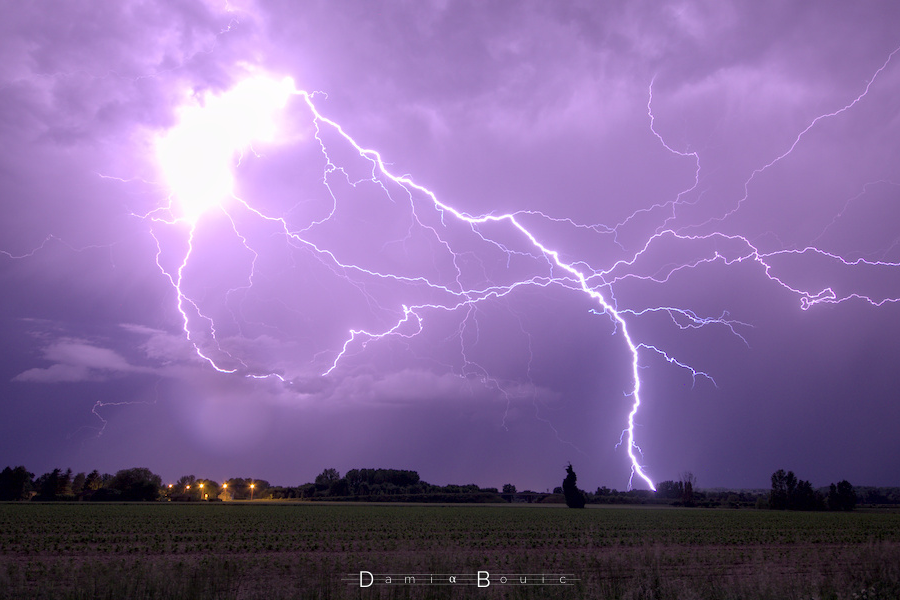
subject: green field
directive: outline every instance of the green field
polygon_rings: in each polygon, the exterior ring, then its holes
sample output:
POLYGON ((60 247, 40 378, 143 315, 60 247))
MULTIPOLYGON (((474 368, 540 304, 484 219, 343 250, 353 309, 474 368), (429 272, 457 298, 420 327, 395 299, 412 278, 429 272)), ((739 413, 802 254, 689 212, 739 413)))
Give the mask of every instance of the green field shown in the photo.
POLYGON ((230 503, 206 504, 64 504, 0 503, 0 598, 626 598, 630 599, 811 598, 900 598, 900 512, 806 513, 742 510, 645 508, 591 508, 579 511, 557 506, 415 506, 230 503), (395 583, 361 588, 341 578, 362 571, 378 574, 511 574, 573 574, 580 580, 573 585, 535 587, 494 584, 486 588, 457 585, 430 586, 395 583))

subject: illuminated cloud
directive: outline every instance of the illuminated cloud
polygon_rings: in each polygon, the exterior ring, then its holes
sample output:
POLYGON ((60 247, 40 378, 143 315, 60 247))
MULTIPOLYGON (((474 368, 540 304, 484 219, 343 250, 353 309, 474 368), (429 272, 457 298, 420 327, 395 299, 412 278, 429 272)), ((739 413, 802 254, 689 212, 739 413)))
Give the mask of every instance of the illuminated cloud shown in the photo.
POLYGON ((178 218, 193 224, 207 211, 225 202, 234 195, 233 169, 243 153, 252 151, 253 142, 272 142, 280 125, 275 120, 277 112, 284 107, 295 86, 288 77, 279 83, 263 76, 243 80, 222 95, 207 94, 201 99, 186 99, 189 103, 179 108, 179 122, 157 141, 156 151, 165 179, 177 205, 175 212, 178 218))
POLYGON ((124 358, 112 350, 100 347, 83 340, 67 339, 55 343, 44 349, 43 360, 55 363, 47 367, 31 368, 15 376, 12 381, 52 383, 88 381, 100 381, 127 373, 145 372, 146 369, 129 364, 124 358))

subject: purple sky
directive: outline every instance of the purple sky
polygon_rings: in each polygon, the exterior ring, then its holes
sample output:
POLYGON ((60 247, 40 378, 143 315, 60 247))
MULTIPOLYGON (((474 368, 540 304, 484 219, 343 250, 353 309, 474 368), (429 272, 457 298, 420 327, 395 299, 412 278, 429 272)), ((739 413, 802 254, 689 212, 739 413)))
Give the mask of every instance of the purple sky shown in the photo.
MULTIPOLYGON (((324 468, 384 467, 414 469, 428 482, 545 489, 560 485, 570 460, 584 489, 627 487, 632 471, 626 443, 616 448, 634 401, 630 341, 637 349, 641 388, 634 433, 646 475, 657 483, 690 469, 702 486, 765 487, 773 470, 787 468, 818 486, 845 478, 859 485, 900 485, 900 303, 900 11, 894 2, 394 2, 28 2, 6 11, 0 33, 0 211, 0 462, 41 473, 56 467, 108 471, 144 465, 170 481, 187 473, 217 479, 249 475, 287 486, 309 481, 324 468), (192 220, 178 220, 184 207, 157 150, 160 139, 175 139, 190 177, 211 153, 178 141, 189 107, 207 115, 243 81, 287 77, 313 96, 314 107, 363 147, 380 151, 387 170, 433 192, 439 202, 471 217, 507 214, 559 259, 543 252, 510 220, 473 225, 436 206, 428 195, 380 174, 296 93, 275 112, 274 134, 228 157, 235 198, 218 199, 192 220), (565 265, 584 275, 594 299, 565 265)), ((213 122, 204 141, 235 124, 228 118, 213 122)))

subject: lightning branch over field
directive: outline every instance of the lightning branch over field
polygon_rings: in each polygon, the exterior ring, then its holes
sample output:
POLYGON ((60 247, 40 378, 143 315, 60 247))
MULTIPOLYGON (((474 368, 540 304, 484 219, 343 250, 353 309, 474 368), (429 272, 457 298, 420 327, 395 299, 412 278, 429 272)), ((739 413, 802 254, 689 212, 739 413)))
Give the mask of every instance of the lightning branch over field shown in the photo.
POLYGON ((721 327, 749 346, 740 330, 751 326, 724 313, 705 317, 687 308, 668 306, 637 308, 618 306, 613 286, 630 279, 664 284, 679 272, 713 264, 755 263, 759 275, 797 296, 804 311, 817 304, 859 300, 877 306, 900 299, 852 290, 837 292, 832 285, 808 289, 779 274, 778 261, 811 258, 845 268, 896 269, 900 263, 847 257, 812 246, 796 249, 763 250, 745 236, 715 231, 693 233, 730 218, 749 199, 752 181, 775 164, 786 159, 820 121, 841 116, 863 100, 899 48, 875 71, 860 94, 844 106, 813 119, 784 151, 751 173, 743 185, 744 196, 702 223, 680 224, 677 211, 699 184, 701 172, 700 154, 673 149, 655 127, 652 83, 647 108, 651 131, 667 151, 694 162, 694 183, 671 200, 637 211, 617 225, 581 224, 570 218, 531 210, 474 214, 453 207, 410 176, 394 174, 378 151, 361 145, 336 122, 321 114, 314 101, 316 94, 297 89, 291 79, 249 78, 221 96, 210 96, 183 109, 181 123, 157 141, 158 155, 171 195, 167 204, 147 214, 157 243, 157 265, 174 289, 185 335, 201 359, 220 372, 259 378, 272 377, 291 383, 282 373, 249 363, 218 341, 216 309, 204 309, 205 300, 189 290, 198 235, 212 215, 225 216, 231 233, 242 249, 246 271, 243 283, 225 291, 225 298, 251 290, 257 281, 257 262, 262 252, 243 230, 248 216, 270 227, 269 235, 281 239, 284 245, 310 259, 363 299, 375 317, 367 327, 347 327, 343 341, 317 349, 321 377, 333 375, 348 358, 387 338, 411 340, 423 332, 432 313, 459 314, 460 363, 453 370, 504 391, 503 384, 467 355, 466 337, 479 336, 475 307, 514 294, 518 289, 557 286, 585 296, 594 306, 592 312, 608 320, 631 365, 630 407, 620 441, 631 460, 630 488, 636 475, 654 490, 635 437, 636 418, 641 406, 641 358, 652 354, 714 385, 712 375, 688 365, 654 343, 633 338, 628 322, 652 314, 666 314, 679 330, 721 327), (302 210, 278 211, 261 207, 262 202, 236 194, 234 170, 255 142, 278 139, 280 113, 300 110, 288 102, 298 97, 306 108, 323 164, 321 179, 328 198, 304 215, 302 210), (342 204, 355 204, 361 189, 367 190, 368 210, 382 210, 402 225, 399 230, 381 234, 380 250, 409 245, 432 253, 428 261, 395 262, 390 266, 331 243, 328 234, 348 220, 342 204), (609 237, 627 254, 601 267, 565 254, 539 233, 541 223, 561 225, 609 237), (638 215, 660 209, 666 214, 644 243, 629 251, 618 239, 620 230, 638 215), (642 264, 655 249, 674 245, 690 248, 691 258, 659 265, 642 264), (167 248, 174 229, 182 253, 167 248))

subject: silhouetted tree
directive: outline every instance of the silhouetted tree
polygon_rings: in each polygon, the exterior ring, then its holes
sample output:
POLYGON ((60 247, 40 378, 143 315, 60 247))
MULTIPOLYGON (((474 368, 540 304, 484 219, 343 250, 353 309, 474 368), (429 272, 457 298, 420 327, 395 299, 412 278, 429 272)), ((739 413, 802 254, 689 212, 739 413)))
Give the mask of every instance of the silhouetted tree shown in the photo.
POLYGON ((585 493, 576 487, 577 477, 570 462, 566 469, 567 474, 563 482, 562 486, 566 504, 570 508, 584 508, 586 501, 585 493))
POLYGON ((96 491, 102 487, 103 483, 101 476, 97 470, 94 470, 86 476, 84 484, 84 491, 96 491))
POLYGON ((24 466, 18 466, 13 468, 7 466, 0 474, 0 500, 6 501, 13 500, 23 500, 27 499, 32 489, 34 474, 28 472, 24 466))
POLYGON ((770 509, 781 510, 821 510, 824 506, 823 499, 820 494, 816 493, 809 481, 798 479, 792 471, 786 472, 782 469, 778 469, 771 477, 772 486, 770 491, 768 504, 770 509))
POLYGON ((836 484, 832 483, 830 486, 827 502, 829 510, 840 510, 849 511, 855 508, 857 501, 857 495, 852 485, 847 480, 843 480, 836 484))
POLYGON ((792 471, 788 471, 785 477, 786 501, 786 508, 791 509, 795 509, 795 503, 796 491, 798 483, 798 480, 792 471))
MULTIPOLYGON (((771 489, 769 497, 769 508, 775 510, 783 510, 788 508, 787 473, 782 469, 778 469, 771 477, 771 489)), ((793 472, 789 473, 793 478, 793 472)))
POLYGON ((118 493, 105 487, 105 484, 111 481, 111 477, 107 478, 107 475, 101 475, 96 469, 86 475, 80 497, 84 500, 114 500, 118 498, 118 493))
POLYGON ((152 501, 158 499, 162 483, 160 477, 145 468, 132 468, 118 471, 114 476, 109 487, 118 492, 123 500, 138 501, 152 501))
POLYGON ((51 472, 41 475, 35 482, 35 487, 38 491, 38 495, 34 498, 37 500, 50 500, 73 499, 71 483, 71 468, 64 473, 58 467, 51 472))
POLYGON ((512 502, 517 491, 517 489, 515 485, 508 483, 503 485, 502 489, 502 493, 501 497, 508 502, 512 502))
MULTIPOLYGON (((316 490, 315 484, 308 483, 298 486, 298 490, 300 498, 310 498, 315 496, 316 490)), ((359 485, 357 494, 364 495, 368 493, 368 485, 364 482, 359 485)))
POLYGON ((677 500, 681 500, 684 495, 684 485, 682 481, 665 480, 661 482, 657 485, 656 496, 660 498, 672 499, 677 500))
POLYGON ((359 487, 363 480, 362 480, 359 469, 352 469, 346 473, 344 477, 347 483, 350 493, 350 494, 357 495, 359 492, 359 487))
POLYGON ((318 490, 322 492, 326 492, 330 489, 332 484, 336 482, 340 479, 340 473, 335 469, 331 468, 327 468, 315 478, 315 484, 318 490))
POLYGON ((694 490, 697 480, 695 475, 691 471, 686 471, 681 474, 682 499, 681 499, 685 506, 694 506, 694 490))
POLYGON ((86 476, 87 475, 83 472, 76 474, 72 482, 72 492, 76 497, 81 497, 83 493, 85 485, 86 476))
POLYGON ((820 510, 824 508, 824 502, 822 496, 815 491, 809 481, 803 480, 798 480, 797 486, 794 492, 794 496, 792 502, 794 510, 820 510))
MULTIPOLYGON (((608 496, 614 492, 605 486, 601 486, 595 491, 595 495, 599 497, 604 497, 608 496)), ((554 493, 562 493, 562 488, 558 488, 559 492, 554 493)))
POLYGON ((61 474, 57 480, 56 497, 68 497, 72 496, 72 472, 71 468, 67 468, 66 472, 61 474))
POLYGON ((348 496, 350 492, 349 484, 345 478, 339 478, 329 484, 328 495, 337 497, 348 496))
POLYGON ((862 503, 875 505, 880 504, 900 504, 900 487, 883 487, 879 488, 864 486, 854 487, 854 492, 857 497, 858 502, 862 503))
MULTIPOLYGON (((420 490, 424 489, 418 473, 415 471, 391 469, 351 469, 345 476, 352 493, 361 493, 355 491, 364 483, 370 488, 375 485, 384 486, 391 484, 398 493, 414 493, 413 488, 420 490)), ((319 484, 319 478, 326 474, 327 470, 316 479, 319 484)))

